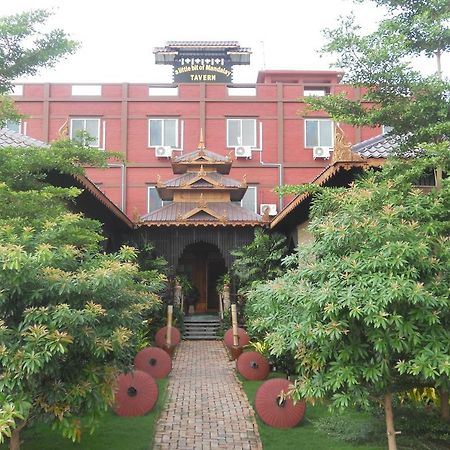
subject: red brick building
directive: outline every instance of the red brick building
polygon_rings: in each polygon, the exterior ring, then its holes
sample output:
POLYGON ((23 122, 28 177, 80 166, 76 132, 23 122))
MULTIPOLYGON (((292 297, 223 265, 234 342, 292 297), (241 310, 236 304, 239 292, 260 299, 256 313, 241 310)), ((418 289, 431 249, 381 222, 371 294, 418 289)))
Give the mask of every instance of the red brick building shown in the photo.
MULTIPOLYGON (((262 204, 269 204, 272 216, 283 207, 283 201, 272 190, 279 184, 296 184, 311 181, 328 163, 328 152, 333 146, 334 123, 321 112, 303 115, 305 108, 304 98, 310 95, 324 95, 345 92, 353 99, 359 96, 359 90, 340 83, 342 73, 334 71, 259 71, 255 84, 245 84, 197 82, 158 84, 27 84, 16 87, 14 99, 20 112, 26 116, 20 125, 19 131, 31 137, 47 142, 57 139, 63 129, 67 129, 70 136, 76 137, 78 130, 86 130, 93 138, 92 145, 108 151, 124 152, 126 162, 122 165, 115 162, 106 170, 88 170, 88 176, 107 196, 132 218, 144 215, 160 207, 162 203, 155 188, 158 174, 164 180, 171 176, 170 154, 177 157, 196 149, 202 129, 206 148, 222 155, 230 154, 234 157, 233 176, 238 179, 246 175, 249 188, 242 202, 243 206, 260 214, 262 204)), ((379 134, 380 129, 362 129, 343 126, 346 137, 353 144, 379 134)))

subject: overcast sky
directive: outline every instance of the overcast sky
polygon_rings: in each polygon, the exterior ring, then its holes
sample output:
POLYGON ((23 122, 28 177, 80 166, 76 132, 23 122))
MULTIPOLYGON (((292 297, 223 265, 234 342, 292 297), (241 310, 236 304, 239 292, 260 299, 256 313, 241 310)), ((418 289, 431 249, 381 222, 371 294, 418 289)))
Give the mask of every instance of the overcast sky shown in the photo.
MULTIPOLYGON (((322 32, 324 28, 335 26, 338 16, 354 11, 361 24, 369 31, 374 28, 377 20, 382 17, 382 11, 371 4, 356 5, 350 0, 280 0, 274 1, 252 0, 158 0, 16 0, 12 1, 0 0, 0 17, 35 8, 51 8, 56 13, 50 22, 50 26, 62 28, 83 45, 76 54, 59 63, 52 69, 43 71, 28 81, 69 82, 172 82, 171 66, 156 66, 154 62, 153 47, 164 46, 168 40, 235 40, 245 47, 249 47, 253 50, 251 66, 235 66, 234 81, 240 83, 252 83, 256 81, 257 72, 262 69, 292 69, 296 70, 329 69, 331 61, 330 57, 321 57, 317 51, 324 43, 322 32)), ((450 57, 444 60, 444 74, 450 76, 450 57)))

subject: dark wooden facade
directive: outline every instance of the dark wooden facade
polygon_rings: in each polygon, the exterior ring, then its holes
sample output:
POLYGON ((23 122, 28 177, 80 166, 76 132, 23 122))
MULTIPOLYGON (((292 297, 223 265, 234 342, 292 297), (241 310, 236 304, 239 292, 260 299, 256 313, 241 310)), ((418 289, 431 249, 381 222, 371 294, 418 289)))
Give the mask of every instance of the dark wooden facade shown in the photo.
POLYGON ((138 245, 149 243, 154 245, 156 253, 166 259, 171 267, 175 270, 182 254, 186 247, 192 244, 199 243, 211 244, 217 247, 224 259, 228 270, 233 262, 233 257, 230 252, 234 249, 238 248, 249 243, 253 240, 255 226, 250 226, 246 227, 218 226, 204 227, 206 226, 194 227, 175 226, 169 227, 147 227, 143 226, 134 231, 130 238, 138 245))

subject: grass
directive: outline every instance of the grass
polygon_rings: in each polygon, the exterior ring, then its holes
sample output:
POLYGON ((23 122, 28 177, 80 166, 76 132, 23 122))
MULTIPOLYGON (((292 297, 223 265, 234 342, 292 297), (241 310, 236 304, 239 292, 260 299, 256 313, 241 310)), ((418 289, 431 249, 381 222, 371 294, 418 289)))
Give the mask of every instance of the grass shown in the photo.
MULTIPOLYGON (((159 395, 157 403, 152 411, 144 417, 120 417, 111 412, 107 413, 102 419, 96 431, 91 435, 87 433, 82 435, 81 443, 73 443, 56 432, 52 431, 47 424, 37 424, 23 431, 21 436, 23 443, 20 450, 120 450, 150 450, 152 446, 156 423, 166 400, 167 379, 157 380, 159 389, 159 395)), ((0 450, 8 449, 6 445, 1 445, 0 450)))
MULTIPOLYGON (((263 444, 264 450, 296 450, 300 449, 329 450, 385 450, 386 446, 372 445, 353 445, 329 436, 325 433, 320 432, 313 426, 312 421, 329 414, 327 406, 321 405, 314 406, 307 405, 306 414, 304 420, 296 427, 289 429, 281 429, 270 427, 263 423, 255 413, 261 439, 263 444)), ((254 405, 254 400, 257 390, 263 382, 242 380, 243 387, 252 405, 254 405)), ((273 377, 282 376, 280 374, 272 375, 268 378, 273 377)))

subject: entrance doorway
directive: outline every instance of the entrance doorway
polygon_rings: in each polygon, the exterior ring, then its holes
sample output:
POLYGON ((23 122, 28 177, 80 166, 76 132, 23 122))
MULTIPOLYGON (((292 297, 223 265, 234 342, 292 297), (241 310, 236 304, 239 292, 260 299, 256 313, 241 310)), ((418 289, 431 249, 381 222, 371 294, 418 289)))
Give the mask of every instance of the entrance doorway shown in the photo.
POLYGON ((188 245, 184 250, 178 262, 177 273, 186 275, 191 283, 197 288, 199 294, 199 298, 195 305, 195 313, 216 312, 219 308, 219 300, 216 288, 218 280, 227 270, 224 259, 216 245, 200 242, 188 245))

